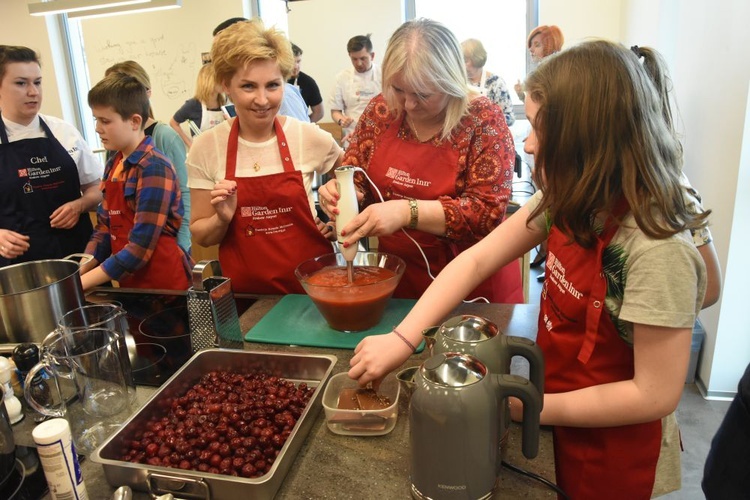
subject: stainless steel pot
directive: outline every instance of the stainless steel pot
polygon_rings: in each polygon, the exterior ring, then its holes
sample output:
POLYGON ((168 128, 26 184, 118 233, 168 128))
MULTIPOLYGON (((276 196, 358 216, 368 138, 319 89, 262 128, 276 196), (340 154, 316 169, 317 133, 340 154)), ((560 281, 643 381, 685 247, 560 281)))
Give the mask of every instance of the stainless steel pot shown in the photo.
POLYGON ((49 333, 57 328, 58 322, 65 313, 82 306, 86 301, 80 280, 79 263, 69 259, 80 255, 73 255, 64 259, 31 261, 0 268, 0 343, 41 342, 49 333))

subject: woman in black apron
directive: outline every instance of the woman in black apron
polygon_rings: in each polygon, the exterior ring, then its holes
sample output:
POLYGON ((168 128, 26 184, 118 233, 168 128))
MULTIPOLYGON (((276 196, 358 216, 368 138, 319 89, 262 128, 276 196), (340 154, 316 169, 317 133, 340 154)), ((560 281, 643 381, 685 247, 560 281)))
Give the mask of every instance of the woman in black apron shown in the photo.
POLYGON ((0 168, 0 266, 40 259, 61 258, 70 254, 83 251, 92 233, 92 226, 88 211, 94 209, 100 201, 99 180, 103 169, 77 131, 72 127, 55 119, 44 119, 38 115, 42 100, 40 63, 35 52, 27 47, 0 46, 0 168), (46 120, 50 120, 56 129, 78 140, 66 141, 65 147, 55 136, 46 120), (78 158, 78 163, 85 160, 90 168, 83 186, 79 176, 79 166, 74 158, 78 158))

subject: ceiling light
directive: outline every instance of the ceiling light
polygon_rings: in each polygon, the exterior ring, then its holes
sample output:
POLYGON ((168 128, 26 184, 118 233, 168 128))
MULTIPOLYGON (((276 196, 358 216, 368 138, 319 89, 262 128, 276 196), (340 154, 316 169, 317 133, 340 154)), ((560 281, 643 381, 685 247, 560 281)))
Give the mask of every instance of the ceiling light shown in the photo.
POLYGON ((74 12, 86 10, 110 8, 139 4, 148 3, 150 0, 47 0, 28 4, 29 13, 33 16, 40 16, 74 12))
POLYGON ((123 14, 128 14, 169 9, 180 8, 184 0, 151 0, 145 4, 141 3, 133 5, 128 5, 120 7, 114 7, 102 9, 88 10, 83 10, 69 14, 68 17, 72 19, 83 19, 101 17, 123 14))

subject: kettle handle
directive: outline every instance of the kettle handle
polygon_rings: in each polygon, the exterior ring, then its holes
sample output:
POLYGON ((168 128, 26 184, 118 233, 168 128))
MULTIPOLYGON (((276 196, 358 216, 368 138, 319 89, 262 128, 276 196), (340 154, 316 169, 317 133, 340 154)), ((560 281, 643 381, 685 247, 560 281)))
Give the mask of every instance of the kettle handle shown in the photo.
POLYGON ((520 356, 526 359, 529 363, 529 378, 540 394, 544 395, 544 377, 545 367, 543 353, 537 344, 533 341, 527 338, 515 336, 503 335, 501 337, 509 361, 512 356, 520 356))
POLYGON ((542 409, 542 396, 534 385, 532 385, 527 379, 514 375, 503 374, 494 376, 498 384, 501 399, 510 396, 514 396, 520 399, 524 403, 522 429, 522 450, 525 457, 531 459, 536 457, 538 453, 539 441, 540 413, 542 409))
POLYGON ((441 326, 432 326, 422 330, 422 334, 426 347, 432 355, 432 349, 436 341, 436 337, 437 333, 441 326))

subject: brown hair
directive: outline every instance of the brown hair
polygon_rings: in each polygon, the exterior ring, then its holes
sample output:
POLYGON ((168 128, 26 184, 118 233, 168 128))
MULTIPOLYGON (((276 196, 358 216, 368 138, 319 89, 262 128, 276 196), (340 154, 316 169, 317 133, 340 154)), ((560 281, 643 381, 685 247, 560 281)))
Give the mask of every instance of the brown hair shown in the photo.
POLYGON ((532 125, 537 139, 535 180, 544 190, 543 200, 530 216, 536 217, 549 210, 551 222, 582 246, 589 247, 595 242, 597 216, 610 214, 622 199, 626 200, 637 224, 644 233, 653 238, 665 238, 687 229, 696 229, 705 225, 707 214, 693 215, 685 203, 679 181, 682 165, 681 147, 663 117, 659 97, 651 81, 631 51, 615 43, 604 41, 589 41, 545 59, 526 80, 527 94, 539 107, 532 125))
MULTIPOLYGON (((116 63, 105 70, 105 77, 110 75, 113 73, 118 73, 135 78, 145 89, 147 91, 151 90, 151 84, 149 76, 145 69, 138 63, 131 60, 116 63)), ((154 118, 153 110, 149 102, 148 113, 146 116, 142 116, 145 124, 146 118, 154 118)))
POLYGON ((237 22, 222 30, 216 35, 211 50, 211 58, 214 69, 216 81, 227 85, 237 70, 253 62, 272 60, 277 62, 285 82, 290 76, 294 67, 294 58, 290 42, 283 33, 275 28, 266 29, 260 19, 237 22))
POLYGON ((116 72, 107 76, 95 85, 88 93, 88 103, 90 107, 101 106, 110 107, 125 120, 137 114, 142 117, 141 129, 143 129, 149 113, 149 101, 146 89, 135 77, 116 72))
POLYGON ((543 50, 542 57, 546 57, 552 54, 560 51, 564 42, 564 38, 560 29, 555 25, 541 25, 532 30, 527 39, 527 48, 531 48, 533 38, 539 35, 543 50))
POLYGON ((0 45, 0 81, 4 77, 6 70, 8 64, 20 62, 23 63, 33 62, 39 64, 41 67, 39 56, 34 50, 24 46, 18 46, 0 45))

